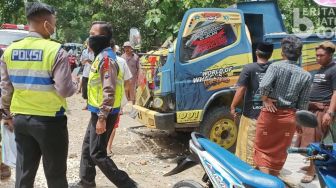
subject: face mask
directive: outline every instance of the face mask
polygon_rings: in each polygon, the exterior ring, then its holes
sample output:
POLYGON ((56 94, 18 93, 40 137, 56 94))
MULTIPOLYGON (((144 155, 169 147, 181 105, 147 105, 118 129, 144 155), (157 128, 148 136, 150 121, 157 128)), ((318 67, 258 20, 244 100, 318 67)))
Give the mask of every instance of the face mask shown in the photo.
POLYGON ((53 27, 50 23, 46 21, 44 24, 44 28, 49 35, 49 37, 50 37, 54 38, 55 36, 54 35, 56 32, 55 33, 56 27, 53 27), (52 30, 51 32, 47 27, 48 24, 50 28, 51 26, 52 30))
POLYGON ((97 35, 93 36, 90 36, 89 39, 89 46, 90 48, 93 52, 96 57, 103 49, 104 49, 108 47, 109 47, 110 42, 108 37, 104 35, 97 35))

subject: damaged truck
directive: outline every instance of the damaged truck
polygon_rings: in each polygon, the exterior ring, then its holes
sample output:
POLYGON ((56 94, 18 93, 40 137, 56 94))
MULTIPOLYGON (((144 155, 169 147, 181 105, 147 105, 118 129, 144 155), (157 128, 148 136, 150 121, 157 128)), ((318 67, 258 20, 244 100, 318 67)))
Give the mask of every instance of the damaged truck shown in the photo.
MULTIPOLYGON (((197 130, 221 146, 232 151, 234 150, 240 123, 231 116, 229 108, 235 92, 235 84, 244 65, 256 61, 255 50, 258 42, 265 41, 273 43, 275 48, 270 61, 274 62, 282 59, 280 45, 282 38, 289 35, 286 30, 276 1, 254 1, 238 3, 226 9, 216 8, 203 8, 191 9, 185 13, 176 41, 166 44, 165 48, 148 53, 143 57, 142 68, 144 77, 137 91, 137 101, 134 107, 138 112, 136 119, 148 127, 162 130, 189 131, 197 130)), ((317 44, 326 39, 313 35, 307 36, 300 34, 304 43, 302 55, 299 62, 306 70, 311 71, 318 69, 319 65, 315 63, 315 48, 317 44)), ((327 40, 336 40, 333 36, 327 40)))

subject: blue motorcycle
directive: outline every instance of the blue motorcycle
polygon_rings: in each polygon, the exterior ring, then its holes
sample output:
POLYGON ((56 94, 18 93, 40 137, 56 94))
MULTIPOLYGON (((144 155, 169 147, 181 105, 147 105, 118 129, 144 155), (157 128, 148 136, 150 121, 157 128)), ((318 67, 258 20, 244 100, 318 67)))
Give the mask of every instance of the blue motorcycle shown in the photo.
MULTIPOLYGON (((179 188, 183 187, 188 188, 202 188, 206 187, 211 188, 213 187, 218 188, 284 188, 285 184, 278 178, 255 169, 251 166, 241 160, 233 154, 198 133, 194 132, 191 135, 191 139, 189 142, 191 154, 186 158, 178 163, 177 167, 164 175, 167 176, 177 174, 198 164, 201 164, 205 172, 205 174, 202 179, 206 185, 204 186, 199 183, 192 180, 183 180, 175 184, 173 188, 179 188)), ((310 154, 311 159, 315 159, 315 164, 318 169, 319 176, 322 187, 336 187, 335 177, 336 173, 335 166, 335 145, 322 149, 321 144, 312 144, 308 149, 290 148, 289 151, 294 152, 304 152, 310 154)), ((317 122, 316 117, 311 113, 307 111, 299 111, 297 114, 297 121, 299 125, 311 127, 317 127, 317 122)))
MULTIPOLYGON (((205 173, 204 177, 202 178, 206 185, 205 187, 226 188, 284 188, 285 186, 283 182, 276 177, 263 173, 260 171, 255 169, 251 166, 241 160, 233 154, 215 143, 209 140, 200 134, 195 132, 191 133, 191 140, 189 141, 189 145, 191 153, 188 157, 179 163, 177 167, 165 175, 166 176, 174 175, 194 166, 200 163, 204 169, 205 173)), ((190 188, 203 188, 204 186, 194 181, 189 180, 187 181, 183 180, 175 184, 173 188, 179 188, 183 187, 190 188)))
MULTIPOLYGON (((321 143, 311 143, 308 147, 304 148, 300 148, 292 147, 288 149, 288 153, 299 153, 307 155, 307 160, 312 160, 315 166, 316 172, 318 176, 321 188, 331 188, 336 187, 336 143, 330 144, 326 144, 322 141, 321 143)), ((305 114, 299 114, 303 112, 298 111, 297 115, 297 120, 299 124, 303 126, 315 128, 318 124, 316 118, 314 114, 309 112, 305 112, 305 114)), ((332 137, 335 142, 333 133, 329 128, 332 137)))

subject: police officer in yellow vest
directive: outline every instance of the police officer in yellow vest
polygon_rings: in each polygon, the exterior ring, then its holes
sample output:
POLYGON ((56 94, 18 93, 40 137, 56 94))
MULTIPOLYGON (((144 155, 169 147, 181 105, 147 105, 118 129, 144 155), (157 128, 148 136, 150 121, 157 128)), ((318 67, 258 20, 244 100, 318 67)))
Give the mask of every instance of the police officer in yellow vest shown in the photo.
POLYGON ((122 73, 119 69, 118 65, 116 62, 116 55, 109 46, 112 35, 112 26, 106 22, 101 21, 99 22, 93 22, 90 30, 89 45, 90 49, 94 52, 95 59, 91 66, 91 70, 88 83, 88 109, 91 113, 91 118, 83 141, 82 152, 80 167, 80 181, 77 186, 84 187, 96 187, 95 179, 96 173, 95 166, 98 166, 107 178, 119 188, 130 188, 137 187, 137 185, 127 174, 127 173, 119 169, 108 155, 106 149, 108 140, 110 136, 119 113, 123 88, 119 81, 122 77, 122 73))
POLYGON ((76 90, 76 86, 72 81, 70 69, 67 59, 67 53, 61 48, 61 44, 50 40, 50 36, 54 33, 56 22, 55 11, 51 6, 40 3, 29 3, 26 9, 26 15, 29 25, 29 35, 23 39, 12 44, 6 49, 2 58, 1 69, 1 84, 2 88, 1 107, 4 112, 5 123, 10 127, 14 126, 17 148, 16 181, 15 187, 20 188, 22 187, 27 188, 33 187, 34 183, 34 179, 42 156, 44 170, 47 182, 49 188, 65 188, 69 186, 66 177, 66 163, 68 151, 68 141, 67 118, 64 113, 67 107, 65 98, 74 94, 76 90))

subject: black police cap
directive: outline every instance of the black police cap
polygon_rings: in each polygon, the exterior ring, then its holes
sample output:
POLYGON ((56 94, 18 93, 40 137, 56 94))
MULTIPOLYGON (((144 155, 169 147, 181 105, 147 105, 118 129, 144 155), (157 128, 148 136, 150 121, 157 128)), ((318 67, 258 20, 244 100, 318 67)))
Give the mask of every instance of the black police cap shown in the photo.
POLYGON ((28 2, 26 6, 26 17, 29 18, 34 17, 35 15, 44 14, 42 13, 51 14, 55 14, 55 9, 51 6, 43 3, 37 2, 28 2))

